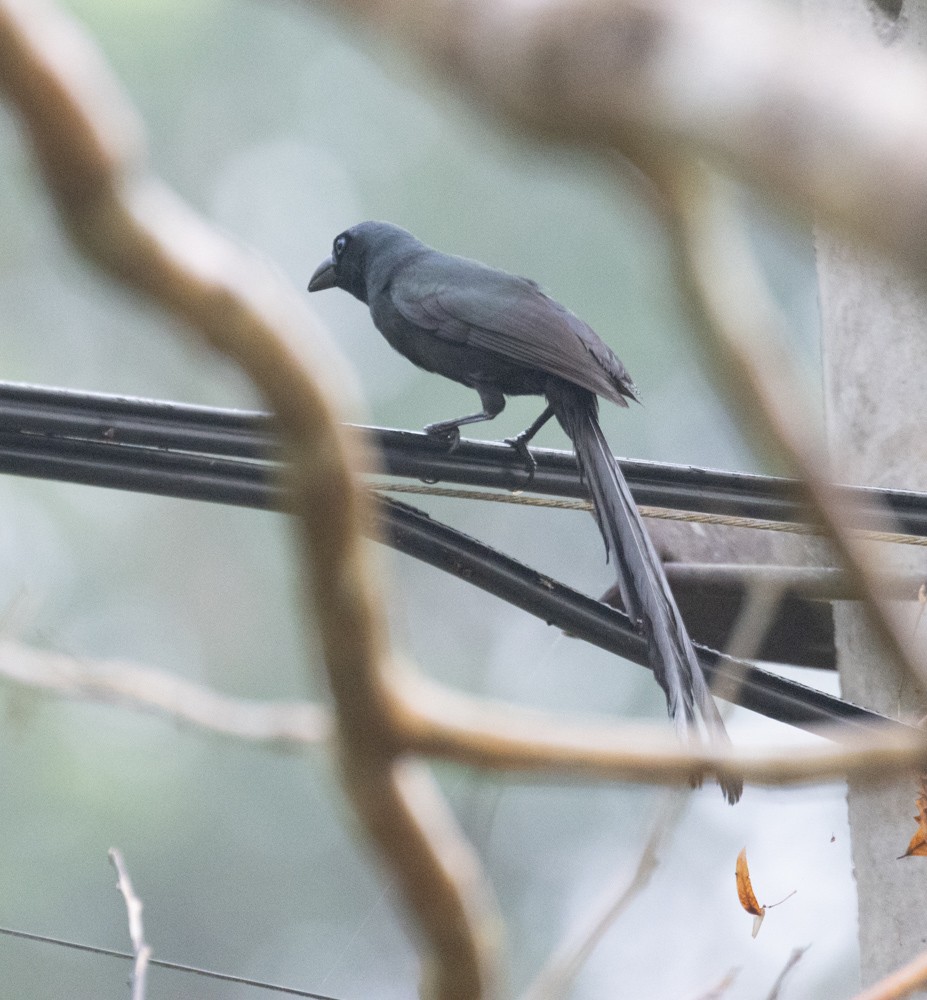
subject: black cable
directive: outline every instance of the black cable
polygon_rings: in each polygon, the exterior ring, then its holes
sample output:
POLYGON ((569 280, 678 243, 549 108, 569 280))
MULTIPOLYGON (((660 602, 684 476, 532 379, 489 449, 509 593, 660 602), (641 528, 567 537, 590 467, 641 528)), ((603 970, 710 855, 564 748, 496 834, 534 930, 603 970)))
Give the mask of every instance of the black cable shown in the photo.
POLYGON ((272 415, 259 412, 217 408, 0 381, 0 430, 12 433, 51 435, 96 440, 102 443, 119 443, 231 456, 237 458, 270 458, 277 448, 272 415))
MULTIPOLYGON (((272 414, 251 411, 231 410, 12 383, 0 382, 0 432, 16 435, 49 435, 204 453, 238 459, 273 459, 281 457, 272 414)), ((685 510, 787 521, 807 520, 807 513, 801 501, 800 483, 789 479, 652 462, 621 460, 621 466, 638 503, 685 510)), ((527 475, 515 451, 504 444, 464 440, 452 454, 424 434, 380 428, 357 428, 378 448, 383 472, 398 476, 491 488, 514 489, 527 487, 527 475)), ((853 521, 861 526, 894 530, 916 535, 927 536, 927 495, 910 491, 844 487, 834 490, 836 499, 864 509, 876 504, 890 516, 873 514, 853 521)), ((531 449, 539 464, 529 489, 538 494, 588 498, 571 453, 547 449, 531 449)))
POLYGON ((111 488, 260 509, 277 509, 282 502, 283 492, 278 482, 279 467, 260 461, 240 460, 121 444, 105 444, 93 441, 0 431, 0 472, 23 476, 111 488))
MULTIPOLYGON (((148 964, 169 970, 242 985, 277 993, 315 1000, 337 1000, 337 998, 292 987, 288 987, 226 973, 221 973, 194 966, 158 959, 153 957, 148 959, 148 964)), ((10 928, 0 927, 0 935, 34 942, 50 944, 91 954, 133 961, 136 957, 131 953, 72 941, 10 928)))
MULTIPOLYGON (((497 596, 569 634, 646 667, 648 663, 645 642, 625 614, 556 581, 409 506, 382 498, 377 508, 381 530, 387 542, 399 550, 497 596)), ((909 727, 864 708, 694 643, 698 656, 713 686, 722 691, 728 700, 776 720, 812 731, 823 725, 839 723, 856 736, 861 726, 909 727)))
MULTIPOLYGON (((163 451, 131 445, 7 433, 0 435, 0 470, 21 475, 273 510, 281 510, 285 495, 276 480, 274 467, 262 462, 163 451)), ((645 645, 627 618, 620 612, 579 593, 404 504, 380 498, 377 508, 381 538, 399 551, 451 573, 515 605, 570 634, 639 664, 647 665, 645 645)), ((802 728, 814 728, 826 723, 899 725, 879 715, 780 676, 700 647, 700 661, 723 689, 737 691, 732 700, 762 714, 802 728)))

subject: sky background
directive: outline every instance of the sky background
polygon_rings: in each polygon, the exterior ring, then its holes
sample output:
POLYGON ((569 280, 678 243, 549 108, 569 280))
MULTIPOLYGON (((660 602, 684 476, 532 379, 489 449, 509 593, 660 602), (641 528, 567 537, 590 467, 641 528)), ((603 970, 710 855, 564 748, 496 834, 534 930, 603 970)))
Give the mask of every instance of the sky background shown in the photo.
MULTIPOLYGON (((745 470, 768 468, 748 447, 701 363, 669 263, 665 237, 638 178, 578 153, 532 144, 462 103, 400 52, 352 33, 308 4, 238 0, 76 0, 68 6, 91 31, 147 123, 152 167, 203 215, 303 287, 338 232, 363 218, 391 219, 436 246, 532 277, 594 327, 622 358, 642 391, 643 407, 603 407, 603 424, 615 451, 626 456, 745 470)), ((125 918, 105 852, 118 845, 145 904, 146 931, 156 956, 356 1000, 415 997, 418 965, 392 893, 359 841, 327 752, 280 756, 122 709, 57 701, 2 683, 0 745, 0 924, 111 947, 127 947, 125 918)), ((0 620, 7 636, 90 660, 113 656, 170 671, 232 694, 258 698, 326 698, 315 638, 299 619, 289 527, 280 515, 0 477, 0 620)), ((574 997, 696 998, 738 966, 730 1000, 765 996, 794 947, 811 945, 782 996, 843 997, 856 988, 855 904, 843 788, 836 785, 793 791, 750 790, 732 810, 713 786, 694 793, 651 885, 603 941, 577 981, 574 997), (734 861, 746 844, 760 902, 798 894, 769 915, 756 941, 734 894, 734 861)), ((261 405, 239 372, 198 345, 182 325, 116 286, 71 252, 13 119, 0 108, 0 379, 237 407, 261 405)), ((648 788, 502 780, 445 766, 438 777, 487 868, 506 919, 512 988, 523 988, 562 936, 588 913, 607 887, 630 876, 665 793, 648 788)), ((430 675, 471 691, 545 707, 664 719, 663 696, 645 671, 568 638, 482 593, 403 556, 371 548, 387 579, 393 639, 430 675)), ((473 393, 415 369, 381 341, 363 305, 333 290, 310 301, 359 376, 365 402, 351 419, 406 429, 473 410, 473 393)), ((456 526, 593 595, 611 582, 598 533, 585 515, 434 500, 419 504, 456 526)), ((758 254, 787 318, 810 392, 820 384, 813 248, 810 229, 739 193, 758 254)), ((0 938, 3 991, 13 997, 124 998, 127 969, 114 961, 0 938)), ((246 998, 255 991, 152 970, 149 998, 246 998)), ((729 718, 735 743, 805 739, 738 709, 729 718)), ((497 439, 517 433, 539 413, 539 401, 521 399, 472 435, 497 439)), ((551 423, 537 443, 564 448, 566 439, 551 423)), ((833 677, 809 678, 832 691, 833 677)))

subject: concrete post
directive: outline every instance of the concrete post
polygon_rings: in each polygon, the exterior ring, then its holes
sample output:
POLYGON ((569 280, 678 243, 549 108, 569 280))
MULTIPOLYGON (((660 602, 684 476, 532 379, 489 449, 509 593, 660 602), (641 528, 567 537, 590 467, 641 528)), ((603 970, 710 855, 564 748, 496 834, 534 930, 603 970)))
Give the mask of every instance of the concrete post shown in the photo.
MULTIPOLYGON (((894 267, 819 230, 816 234, 826 419, 834 466, 840 477, 860 484, 927 490, 927 296, 923 287, 908 280, 894 267)), ((927 866, 921 858, 898 860, 915 828, 917 781, 909 779, 874 787, 849 787, 848 800, 853 859, 858 893, 862 985, 868 985, 927 948, 927 866)), ((835 609, 836 640, 842 691, 846 698, 890 715, 913 721, 927 714, 926 698, 883 657, 862 621, 858 604, 848 603, 835 609)), ((927 41, 927 0, 804 0, 805 12, 825 31, 846 31, 894 48, 924 52, 927 41)), ((921 549, 886 554, 898 568, 927 571, 921 549)), ((911 628, 915 627, 917 608, 911 608, 911 628)), ((919 626, 927 641, 927 619, 919 626)))

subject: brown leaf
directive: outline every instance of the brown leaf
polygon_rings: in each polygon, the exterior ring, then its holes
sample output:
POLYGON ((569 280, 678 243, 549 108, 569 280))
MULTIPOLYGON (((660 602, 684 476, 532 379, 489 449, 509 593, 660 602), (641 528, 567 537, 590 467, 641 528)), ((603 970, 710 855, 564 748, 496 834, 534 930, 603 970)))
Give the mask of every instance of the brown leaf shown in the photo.
POLYGON ((927 776, 921 776, 920 793, 916 801, 918 812, 914 817, 918 824, 918 829, 912 837, 906 851, 900 858, 916 856, 927 856, 927 776))
POLYGON ((743 908, 752 915, 759 915, 765 910, 759 904, 752 887, 746 855, 745 847, 738 855, 735 870, 738 898, 743 908))
POLYGON ((745 911, 755 917, 752 936, 756 936, 766 912, 766 908, 760 905, 753 890, 746 857, 746 848, 743 848, 737 858, 735 872, 738 898, 745 911))

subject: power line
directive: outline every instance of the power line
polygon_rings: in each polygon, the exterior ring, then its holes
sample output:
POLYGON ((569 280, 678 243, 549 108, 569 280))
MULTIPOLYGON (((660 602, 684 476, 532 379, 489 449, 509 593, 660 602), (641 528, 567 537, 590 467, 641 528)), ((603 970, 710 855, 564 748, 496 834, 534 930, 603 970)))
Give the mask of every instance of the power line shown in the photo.
MULTIPOLYGON (((272 992, 316 1000, 340 1000, 332 996, 266 982, 259 980, 218 972, 184 964, 151 958, 147 964, 169 970, 256 988, 272 992)), ((0 927, 0 935, 67 948, 87 953, 126 960, 134 961, 135 956, 131 953, 5 927, 0 927)))
MULTIPOLYGON (((531 496, 519 493, 477 491, 472 489, 447 488, 418 483, 396 483, 384 480, 369 482, 368 487, 376 492, 436 496, 446 498, 483 501, 552 509, 594 511, 593 503, 587 500, 531 496)), ((780 532, 800 535, 821 536, 826 535, 823 527, 813 524, 720 514, 676 510, 639 504, 641 517, 652 519, 780 532)), ((862 541, 927 547, 927 535, 914 535, 895 532, 859 529, 853 533, 862 541)))
MULTIPOLYGON (((209 407, 0 381, 0 438, 8 446, 25 437, 45 436, 76 439, 112 446, 131 445, 150 453, 166 450, 197 453, 252 466, 252 474, 273 477, 282 454, 274 416, 265 412, 209 407)), ((452 453, 422 433, 371 427, 355 428, 368 439, 379 459, 377 470, 405 478, 511 490, 526 489, 541 495, 588 498, 572 453, 549 449, 531 449, 538 465, 530 484, 521 460, 508 445, 464 439, 452 453)), ((807 519, 801 484, 791 479, 621 458, 620 464, 638 503, 672 509, 783 521, 807 519)), ((911 535, 927 535, 927 493, 859 487, 835 487, 835 501, 846 505, 848 519, 860 517, 859 527, 900 531, 911 535)), ((218 496, 218 502, 238 502, 218 496)))
MULTIPOLYGON (((278 464, 252 456, 272 450, 271 418, 267 415, 0 383, 0 472, 282 511, 285 499, 278 464), (169 450, 152 445, 157 439, 203 448, 217 435, 224 454, 169 450), (9 429, 14 410, 18 429, 9 429), (251 457, 228 457, 248 450, 251 457), (252 444, 242 447, 241 434, 252 444)), ((477 586, 580 639, 644 666, 648 663, 644 642, 627 616, 556 581, 409 506, 380 498, 376 507, 380 541, 477 586)), ((902 725, 836 697, 696 644, 700 661, 736 703, 787 724, 812 729, 828 723, 847 723, 849 731, 861 725, 902 725)), ((526 475, 511 447, 464 441, 451 455, 419 433, 369 430, 395 445, 420 470, 438 471, 423 461, 432 456, 441 468, 461 460, 471 475, 475 454, 483 468, 507 471, 509 477, 526 475)), ((749 509, 766 508, 788 481, 698 470, 659 466, 635 462, 650 469, 651 481, 682 482, 686 489, 710 481, 723 487, 719 510, 739 490, 749 509)), ((539 471, 555 472, 564 489, 581 489, 572 454, 539 450, 539 471)), ((923 505, 927 527, 927 495, 905 494, 923 505)), ((715 504, 720 494, 712 487, 705 503, 715 504)), ((777 516, 786 517, 787 510, 780 503, 777 516)))

